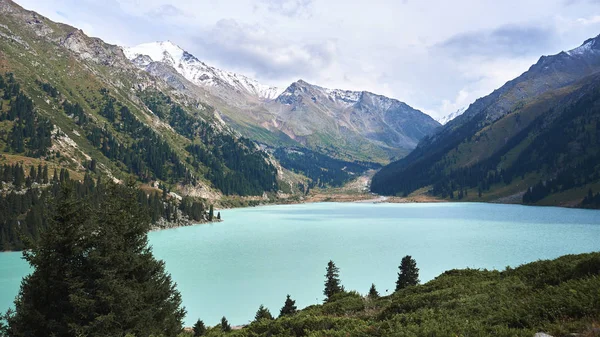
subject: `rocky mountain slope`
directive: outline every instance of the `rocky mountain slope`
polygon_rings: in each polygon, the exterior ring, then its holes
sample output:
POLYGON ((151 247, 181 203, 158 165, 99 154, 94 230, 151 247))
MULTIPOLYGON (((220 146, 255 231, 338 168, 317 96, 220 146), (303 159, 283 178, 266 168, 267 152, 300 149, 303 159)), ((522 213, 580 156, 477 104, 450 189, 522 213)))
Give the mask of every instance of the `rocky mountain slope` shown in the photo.
POLYGON ((132 173, 140 182, 155 187, 160 185, 181 193, 215 200, 224 195, 262 195, 266 192, 277 192, 280 177, 271 157, 249 140, 241 137, 222 122, 212 106, 176 91, 166 82, 138 68, 128 60, 121 48, 87 36, 82 31, 70 26, 54 22, 34 12, 25 10, 10 0, 0 0, 0 73, 4 76, 6 85, 3 91, 2 113, 7 115, 0 124, 0 145, 5 154, 3 161, 49 162, 81 176, 87 173, 112 177, 116 180, 123 180, 132 173), (51 124, 51 142, 48 151, 29 151, 35 140, 28 129, 34 126, 23 125, 23 119, 14 111, 20 111, 34 121, 43 120, 51 124), (31 107, 21 111, 19 102, 31 99, 31 107), (15 139, 23 134, 23 146, 12 146, 15 139), (90 172, 89 165, 93 160, 95 170, 90 172))
POLYGON ((299 80, 283 91, 259 83, 242 75, 220 70, 204 63, 171 42, 157 42, 124 49, 125 53, 137 67, 163 79, 175 89, 202 100, 216 107, 217 111, 226 122, 243 135, 272 147, 306 147, 323 154, 347 160, 382 162, 401 157, 414 148, 420 139, 432 132, 440 125, 430 117, 400 101, 371 93, 326 89, 299 80))
POLYGON ((466 110, 466 108, 461 108, 456 111, 449 114, 438 119, 437 120, 441 125, 445 125, 446 124, 457 117, 463 114, 466 110))
POLYGON ((425 186, 433 194, 447 198, 466 198, 470 200, 494 200, 548 204, 577 205, 588 193, 590 188, 597 188, 598 178, 594 171, 600 165, 597 126, 600 113, 597 108, 600 62, 600 37, 585 41, 583 45, 571 51, 543 57, 526 72, 486 97, 477 100, 460 116, 451 121, 433 135, 425 138, 409 156, 386 167, 373 178, 372 191, 388 194, 408 194, 425 186), (548 188, 543 196, 532 199, 525 195, 535 186, 541 185, 548 188), (563 181, 555 183, 560 176, 563 181))
POLYGON ((234 91, 263 100, 268 100, 276 98, 282 90, 277 88, 264 85, 255 80, 239 74, 218 69, 202 62, 192 55, 170 41, 164 41, 162 42, 148 43, 129 48, 123 49, 126 56, 137 66, 141 68, 145 68, 154 62, 162 62, 176 69, 180 74, 193 83, 199 86, 213 89, 217 92, 222 90, 225 91, 234 91))

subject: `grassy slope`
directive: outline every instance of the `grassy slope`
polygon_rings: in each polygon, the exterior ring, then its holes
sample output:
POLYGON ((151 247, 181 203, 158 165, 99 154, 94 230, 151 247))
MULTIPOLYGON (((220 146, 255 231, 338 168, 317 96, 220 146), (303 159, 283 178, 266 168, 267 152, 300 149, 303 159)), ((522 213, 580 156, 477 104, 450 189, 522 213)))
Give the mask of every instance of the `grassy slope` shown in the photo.
MULTIPOLYGON (((191 142, 150 113, 136 95, 132 88, 149 85, 157 87, 165 93, 169 91, 166 86, 148 77, 148 75, 136 69, 121 55, 113 55, 121 51, 98 40, 81 34, 78 38, 92 50, 99 50, 112 56, 108 62, 82 59, 61 46, 68 35, 78 34, 75 28, 53 22, 34 13, 19 9, 16 15, 6 15, 0 19, 0 33, 17 36, 24 43, 17 43, 0 36, 0 73, 10 72, 14 73, 24 92, 32 98, 38 112, 46 116, 70 138, 74 140, 81 151, 73 151, 67 155, 72 160, 70 165, 64 160, 48 159, 62 166, 67 166, 74 171, 80 169, 76 163, 84 160, 86 154, 95 159, 105 171, 118 178, 123 178, 128 175, 128 169, 118 162, 112 161, 104 156, 99 149, 95 148, 85 136, 85 131, 64 114, 61 108, 61 101, 52 99, 35 84, 35 80, 49 83, 60 91, 61 97, 72 103, 79 103, 95 125, 108 128, 122 144, 130 144, 134 141, 129 135, 114 129, 113 125, 98 113, 101 106, 100 88, 108 88, 111 96, 115 97, 119 103, 128 107, 137 118, 155 130, 170 146, 178 155, 183 163, 193 172, 193 168, 187 164, 186 159, 190 156, 184 147, 191 142), (37 35, 39 28, 31 29, 22 22, 37 21, 53 30, 41 37, 37 35)), ((210 121, 213 117, 200 109, 185 107, 193 114, 200 113, 200 118, 210 121)), ((201 167, 197 175, 202 182, 203 188, 210 190, 210 183, 200 176, 204 169, 201 167)))
POLYGON ((209 330, 207 336, 439 336, 532 336, 537 332, 543 331, 555 336, 565 336, 571 333, 584 333, 580 336, 599 336, 598 325, 600 321, 600 253, 565 256, 552 261, 539 261, 503 271, 476 270, 472 269, 447 271, 426 284, 404 289, 391 295, 377 299, 365 298, 355 292, 346 293, 323 305, 310 306, 293 316, 255 322, 245 328, 226 334, 222 333, 219 326, 209 330))

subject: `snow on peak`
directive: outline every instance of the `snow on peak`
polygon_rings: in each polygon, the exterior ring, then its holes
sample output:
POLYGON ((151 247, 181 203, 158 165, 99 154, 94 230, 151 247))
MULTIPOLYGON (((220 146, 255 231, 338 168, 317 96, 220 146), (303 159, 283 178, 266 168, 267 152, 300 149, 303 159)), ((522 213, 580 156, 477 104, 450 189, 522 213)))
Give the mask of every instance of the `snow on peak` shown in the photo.
POLYGON ((568 55, 573 56, 578 56, 587 54, 599 48, 600 48, 600 46, 596 46, 597 41, 596 39, 598 38, 587 39, 581 46, 566 52, 568 55))
POLYGON ((123 48, 126 57, 132 60, 140 56, 148 56, 152 61, 169 63, 172 66, 176 65, 177 60, 180 60, 185 52, 184 50, 170 41, 146 43, 133 47, 127 48, 123 48))
POLYGON ((201 61, 169 40, 160 42, 145 43, 134 47, 129 47, 123 48, 126 57, 140 67, 145 67, 152 62, 161 62, 169 65, 185 78, 195 84, 206 87, 231 87, 235 90, 247 93, 262 99, 271 100, 275 98, 283 91, 277 88, 262 84, 255 80, 240 74, 222 70, 208 65, 201 61))
POLYGON ((375 106, 379 109, 385 110, 396 104, 405 104, 397 100, 384 96, 375 94, 365 91, 356 91, 340 89, 330 89, 308 83, 301 79, 291 84, 277 99, 282 103, 287 104, 291 104, 297 101, 291 96, 306 95, 316 103, 319 102, 327 104, 334 104, 341 107, 347 107, 359 104, 366 104, 370 106, 375 106))
POLYGON ((457 117, 463 114, 466 110, 466 108, 461 108, 456 111, 449 114, 438 119, 437 120, 440 124, 444 125, 446 124, 457 117))

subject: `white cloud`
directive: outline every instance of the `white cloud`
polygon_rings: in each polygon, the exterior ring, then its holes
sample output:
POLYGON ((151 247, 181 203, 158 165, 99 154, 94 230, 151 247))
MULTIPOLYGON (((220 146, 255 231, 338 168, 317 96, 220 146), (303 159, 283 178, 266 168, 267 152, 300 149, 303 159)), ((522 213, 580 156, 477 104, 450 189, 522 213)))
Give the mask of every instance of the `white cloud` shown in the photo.
POLYGON ((16 0, 21 4, 53 19, 66 21, 110 42, 131 45, 144 42, 170 39, 208 63, 227 69, 243 72, 269 84, 284 86, 299 78, 324 86, 366 90, 391 96, 439 117, 486 94, 524 71, 543 54, 554 54, 577 46, 585 40, 600 33, 600 8, 596 0, 453 0, 402 1, 390 0, 349 1, 344 0, 112 0, 16 0))

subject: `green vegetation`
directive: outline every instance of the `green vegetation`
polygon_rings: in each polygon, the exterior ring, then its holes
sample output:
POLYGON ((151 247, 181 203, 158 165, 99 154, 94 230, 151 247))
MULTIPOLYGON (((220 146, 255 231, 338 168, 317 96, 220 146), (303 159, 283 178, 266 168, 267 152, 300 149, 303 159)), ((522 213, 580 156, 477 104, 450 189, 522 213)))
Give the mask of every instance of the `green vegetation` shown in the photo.
POLYGON ((426 284, 406 287, 386 297, 362 296, 355 292, 341 292, 322 305, 314 305, 293 313, 282 315, 274 320, 257 320, 242 328, 224 334, 218 326, 207 331, 206 336, 409 336, 517 336, 530 337, 542 331, 555 336, 566 336, 572 333, 581 333, 585 336, 597 336, 597 325, 600 319, 600 253, 565 256, 551 261, 539 261, 501 271, 467 269, 447 271, 426 284))
POLYGON ((203 336, 206 332, 207 329, 203 321, 199 319, 198 319, 196 323, 194 324, 193 329, 193 336, 196 337, 203 336))
POLYGON ((232 329, 228 321, 224 315, 221 320, 220 327, 221 331, 225 333, 227 333, 231 331, 232 329))
POLYGON ((475 270, 471 269, 447 271, 428 283, 419 286, 417 262, 409 256, 402 258, 396 291, 392 295, 380 297, 373 284, 365 297, 355 291, 345 291, 339 278, 339 270, 333 261, 328 262, 324 292, 328 299, 321 305, 314 305, 299 311, 289 294, 276 320, 264 306, 259 307, 253 322, 245 327, 233 328, 224 316, 216 327, 208 328, 199 320, 190 332, 182 332, 180 298, 162 263, 155 260, 147 245, 148 215, 138 202, 138 192, 131 182, 127 187, 111 184, 101 187, 102 193, 78 197, 65 176, 47 229, 41 232, 40 241, 24 254, 36 271, 24 280, 16 305, 16 311, 8 313, 0 326, 0 335, 15 336, 57 335, 64 336, 122 336, 126 334, 138 336, 367 336, 531 336, 540 330, 558 336, 591 331, 600 319, 600 253, 565 256, 552 261, 540 261, 501 271, 475 270))
POLYGON ((323 293, 326 297, 325 302, 330 301, 335 295, 344 291, 344 287, 341 284, 339 277, 339 269, 331 259, 328 263, 326 270, 326 276, 325 287, 323 293))
POLYGON ((15 302, 15 311, 8 314, 7 336, 123 336, 129 334, 140 336, 176 336, 181 330, 185 311, 181 306, 181 298, 170 277, 164 270, 164 263, 155 259, 148 245, 147 233, 150 221, 144 210, 137 202, 137 190, 131 182, 127 187, 112 184, 107 186, 101 194, 85 198, 78 198, 70 185, 64 184, 54 206, 55 211, 40 239, 24 256, 34 269, 32 274, 24 278, 19 294, 15 302))
MULTIPOLYGON (((266 154, 258 149, 255 144, 248 139, 242 137, 236 138, 224 132, 218 132, 197 113, 189 113, 180 105, 173 101, 169 97, 157 90, 145 90, 138 94, 149 109, 162 119, 167 121, 177 132, 190 140, 192 144, 187 145, 185 149, 193 158, 192 166, 198 170, 204 172, 204 177, 225 194, 250 195, 259 195, 266 191, 277 191, 276 170, 268 161, 266 154), (203 166, 209 169, 203 171, 203 166)), ((215 109, 207 105, 201 104, 201 110, 211 111, 215 109)))
POLYGON ((261 304, 255 315, 255 321, 259 321, 263 319, 271 320, 274 319, 268 308, 265 307, 261 304))
POLYGON ((328 187, 339 187, 350 180, 370 169, 376 169, 382 167, 379 164, 366 162, 351 162, 333 158, 304 148, 279 148, 274 151, 274 155, 283 167, 297 173, 301 173, 312 181, 307 188, 319 187, 321 188, 328 187))
POLYGON ((51 133, 53 126, 48 119, 38 115, 34 110, 34 106, 33 101, 22 92, 12 73, 8 73, 5 80, 0 74, 0 93, 4 102, 1 104, 8 104, 8 110, 0 109, 0 122, 6 121, 11 123, 4 127, 10 127, 11 131, 3 137, 0 137, 0 142, 5 143, 4 152, 21 153, 26 153, 28 156, 37 157, 46 155, 51 145, 51 133))
POLYGON ((380 295, 378 291, 376 289, 375 284, 372 284, 370 288, 367 296, 371 299, 376 299, 380 297, 380 295))
MULTIPOLYGON (((429 139, 406 158, 383 169, 373 178, 372 190, 379 193, 407 195, 420 188, 427 187, 431 195, 454 200, 485 200, 486 195, 499 197, 504 189, 508 195, 524 192, 521 202, 528 204, 543 203, 551 195, 569 195, 569 204, 574 205, 582 203, 588 189, 600 181, 600 145, 599 126, 600 78, 593 74, 565 92, 556 92, 556 97, 540 98, 540 102, 519 107, 493 123, 485 119, 484 113, 475 116, 434 139, 429 139), (480 144, 488 144, 494 138, 494 144, 481 153, 480 144), (430 142, 436 142, 437 149, 429 151, 430 142)), ((588 200, 583 207, 597 207, 595 203, 588 200)))
MULTIPOLYGON (((61 186, 69 186, 74 197, 92 200, 98 202, 111 184, 104 182, 99 178, 94 180, 90 174, 85 174, 82 181, 72 179, 68 170, 63 169, 59 171, 55 170, 50 179, 47 165, 31 166, 27 176, 23 167, 19 164, 12 165, 4 164, 0 169, 0 251, 26 249, 38 240, 41 234, 48 226, 49 221, 55 216, 55 210, 52 206, 52 200, 60 199, 61 186), (5 187, 7 192, 1 192, 5 187)), ((148 193, 138 188, 136 196, 138 204, 148 216, 152 225, 162 220, 174 223, 185 217, 192 221, 201 222, 207 221, 210 216, 207 212, 203 202, 186 197, 180 202, 166 194, 166 188, 161 195, 156 191, 148 193)))
POLYGON ((420 281, 418 277, 419 277, 419 270, 416 265, 416 261, 412 257, 407 255, 401 261, 399 268, 398 278, 396 282, 396 287, 395 292, 405 288, 418 285, 420 281))
POLYGON ((281 308, 279 317, 287 316, 295 314, 297 312, 297 308, 295 304, 295 300, 292 300, 290 295, 288 294, 285 301, 284 306, 281 308))

